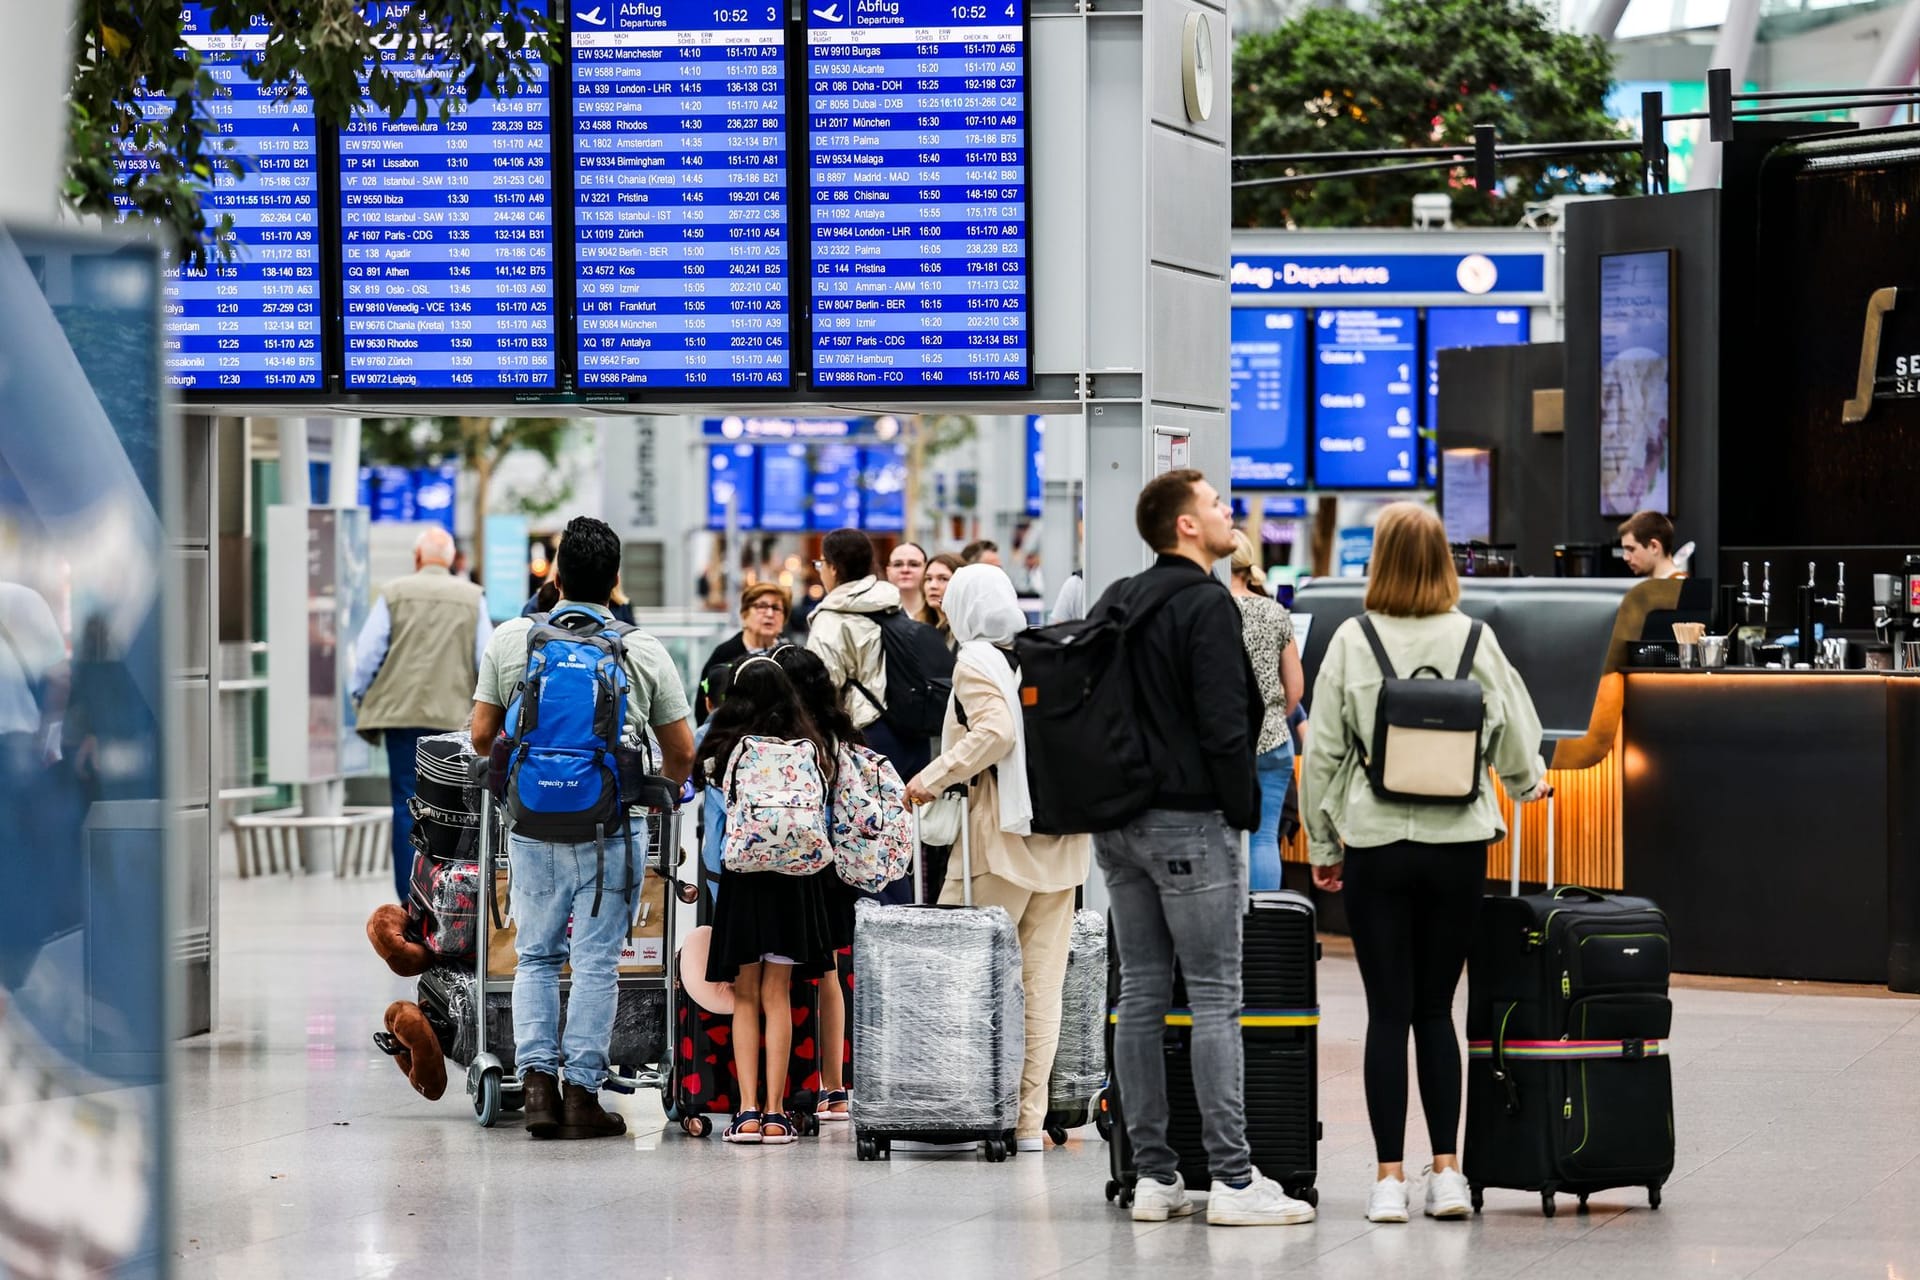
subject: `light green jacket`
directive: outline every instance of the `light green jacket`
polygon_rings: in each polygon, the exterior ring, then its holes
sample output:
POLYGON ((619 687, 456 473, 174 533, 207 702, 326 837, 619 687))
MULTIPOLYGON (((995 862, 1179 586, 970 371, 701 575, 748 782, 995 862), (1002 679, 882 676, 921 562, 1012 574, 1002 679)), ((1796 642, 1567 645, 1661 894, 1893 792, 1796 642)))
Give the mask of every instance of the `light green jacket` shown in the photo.
MULTIPOLYGON (((1376 705, 1383 676, 1356 618, 1342 624, 1330 640, 1314 684, 1299 804, 1308 831, 1310 861, 1319 866, 1343 861, 1346 847, 1363 849, 1404 841, 1439 844, 1493 841, 1505 832, 1490 783, 1470 805, 1427 805, 1382 801, 1371 791, 1361 754, 1373 741, 1376 705)), ((1483 756, 1512 796, 1528 796, 1545 777, 1541 754, 1542 725, 1523 681, 1507 659, 1491 627, 1483 629, 1471 672, 1486 693, 1483 756)), ((1405 677, 1428 664, 1450 677, 1457 671, 1472 619, 1457 610, 1420 619, 1369 614, 1398 675, 1405 677)))

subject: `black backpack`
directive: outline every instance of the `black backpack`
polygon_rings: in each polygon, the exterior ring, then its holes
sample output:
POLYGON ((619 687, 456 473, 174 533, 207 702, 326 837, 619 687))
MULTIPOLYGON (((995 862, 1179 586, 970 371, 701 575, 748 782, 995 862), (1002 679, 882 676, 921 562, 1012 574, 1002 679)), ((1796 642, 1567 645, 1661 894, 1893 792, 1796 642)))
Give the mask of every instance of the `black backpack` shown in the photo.
POLYGON ((1486 769, 1483 762, 1485 690, 1470 674, 1484 624, 1473 619, 1456 674, 1450 680, 1432 666, 1421 666, 1408 678, 1398 677, 1371 619, 1363 614, 1358 623, 1384 678, 1376 701, 1373 740, 1363 760, 1370 787, 1381 800, 1401 803, 1467 805, 1477 800, 1486 769))
POLYGON ((1186 588, 1219 584, 1211 578, 1178 580, 1173 587, 1127 607, 1116 602, 1095 609, 1087 618, 1024 631, 1016 637, 1033 831, 1047 836, 1115 831, 1149 808, 1159 783, 1144 733, 1129 648, 1133 633, 1158 610, 1186 588))
POLYGON ((884 703, 856 679, 849 678, 849 684, 880 710, 882 719, 898 733, 907 738, 935 738, 940 735, 952 687, 955 658, 937 628, 911 619, 904 611, 896 608, 870 615, 880 628, 888 700, 884 703))

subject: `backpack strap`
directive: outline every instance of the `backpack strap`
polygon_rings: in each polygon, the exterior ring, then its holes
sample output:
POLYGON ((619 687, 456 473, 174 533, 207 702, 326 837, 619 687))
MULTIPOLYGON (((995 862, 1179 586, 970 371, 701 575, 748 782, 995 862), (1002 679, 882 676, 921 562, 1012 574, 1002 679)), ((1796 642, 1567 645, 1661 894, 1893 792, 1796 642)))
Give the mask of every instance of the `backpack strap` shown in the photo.
POLYGON ((1485 623, 1476 618, 1472 622, 1458 670, 1455 678, 1461 680, 1470 678, 1473 663, 1485 623))
MULTIPOLYGON (((1398 679, 1395 670, 1370 617, 1363 613, 1359 618, 1359 626, 1369 645, 1384 677, 1389 680, 1398 679)), ((1480 624, 1476 621, 1474 638, 1469 641, 1468 661, 1470 666, 1472 648, 1477 642, 1477 630, 1480 624)))

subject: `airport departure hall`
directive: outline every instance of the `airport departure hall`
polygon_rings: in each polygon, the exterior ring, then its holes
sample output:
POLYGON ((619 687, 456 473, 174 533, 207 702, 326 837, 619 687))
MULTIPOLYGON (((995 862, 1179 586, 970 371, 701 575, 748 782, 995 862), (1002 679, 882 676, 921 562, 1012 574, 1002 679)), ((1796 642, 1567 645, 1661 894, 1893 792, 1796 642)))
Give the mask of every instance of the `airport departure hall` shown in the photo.
POLYGON ((421 1276, 1920 1277, 1920 0, 39 0, 16 6, 0 58, 0 795, 0 1280, 421 1276))

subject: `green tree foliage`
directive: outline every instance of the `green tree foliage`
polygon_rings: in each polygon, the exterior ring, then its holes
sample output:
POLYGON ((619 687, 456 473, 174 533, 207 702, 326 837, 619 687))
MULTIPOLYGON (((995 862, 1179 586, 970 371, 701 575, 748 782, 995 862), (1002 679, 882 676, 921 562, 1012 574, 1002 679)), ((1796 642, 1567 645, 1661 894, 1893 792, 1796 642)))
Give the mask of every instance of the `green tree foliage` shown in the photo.
MULTIPOLYGON (((1612 80, 1612 57, 1601 39, 1560 32, 1531 0, 1383 0, 1370 15, 1332 8, 1307 8, 1280 28, 1240 40, 1234 55, 1234 144, 1236 156, 1420 147, 1471 141, 1475 124, 1494 124, 1503 144, 1631 138, 1608 116, 1603 104, 1612 80)), ((1453 195, 1456 224, 1511 225, 1520 220, 1523 203, 1561 194, 1600 191, 1631 195, 1639 190, 1639 157, 1631 152, 1549 163, 1501 161, 1499 191, 1484 197, 1473 187, 1471 163, 1458 168, 1305 184, 1244 187, 1234 191, 1234 221, 1241 226, 1408 226, 1413 194, 1446 190, 1453 195)), ((1288 171, 1279 165, 1236 166, 1236 178, 1272 177, 1288 171)), ((1358 166, 1300 165, 1299 172, 1358 166)))
MULTIPOLYGON (((231 222, 226 217, 209 226, 201 198, 222 174, 241 176, 248 162, 223 137, 211 106, 221 91, 183 38, 180 0, 79 0, 68 111, 69 139, 65 201, 79 213, 115 219, 120 199, 157 226, 169 247, 193 263, 231 252, 231 222), (155 92, 172 101, 169 113, 146 119, 136 94, 155 92), (140 170, 123 174, 119 161, 127 146, 148 158, 140 170)), ((309 87, 321 130, 346 124, 375 108, 397 118, 411 110, 423 121, 431 110, 444 115, 485 94, 513 96, 531 79, 536 59, 556 59, 546 20, 517 3, 503 7, 500 0, 418 0, 409 7, 381 5, 379 24, 369 24, 358 0, 206 0, 215 31, 266 31, 267 49, 245 64, 247 75, 269 90, 290 96, 301 82, 309 87), (374 62, 363 88, 360 76, 370 59, 374 62), (496 21, 502 36, 488 38, 496 21)))
MULTIPOLYGON (((452 463, 473 475, 472 504, 476 572, 484 572, 484 532, 494 474, 509 454, 522 449, 537 454, 552 468, 574 429, 570 418, 429 417, 364 420, 362 427, 361 458, 370 465, 417 467, 452 463)), ((556 509, 568 496, 563 486, 534 504, 556 509)))

